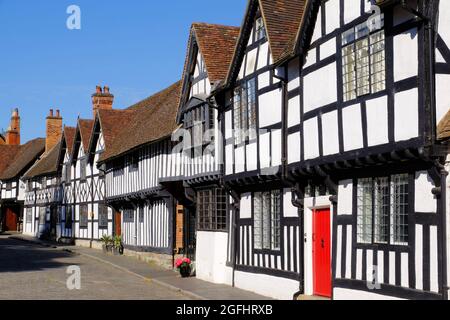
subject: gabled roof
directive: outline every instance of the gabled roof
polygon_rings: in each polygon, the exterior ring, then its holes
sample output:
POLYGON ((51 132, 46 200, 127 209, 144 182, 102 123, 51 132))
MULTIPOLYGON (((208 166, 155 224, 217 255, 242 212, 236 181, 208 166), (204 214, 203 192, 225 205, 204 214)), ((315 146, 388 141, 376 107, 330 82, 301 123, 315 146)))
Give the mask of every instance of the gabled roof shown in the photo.
POLYGON ((437 139, 440 140, 445 140, 450 139, 450 109, 440 122, 437 129, 437 139))
MULTIPOLYGON (((202 23, 193 23, 191 30, 191 34, 189 44, 192 43, 194 36, 203 57, 211 84, 212 83, 226 79, 228 69, 232 59, 237 40, 239 35, 240 29, 239 27, 202 23)), ((189 51, 186 58, 186 64, 189 63, 189 51)), ((187 66, 185 66, 186 71, 187 66)))
POLYGON ((93 129, 94 124, 94 120, 91 120, 79 119, 78 124, 79 132, 80 130, 81 140, 85 151, 88 149, 93 129))
POLYGON ((295 39, 299 31, 301 23, 306 7, 307 0, 259 0, 262 14, 267 31, 269 43, 271 50, 274 63, 277 63, 286 52, 293 52, 295 45, 295 39))
POLYGON ((119 127, 123 130, 113 138, 115 139, 110 141, 110 144, 100 158, 100 162, 110 161, 123 155, 137 148, 170 136, 177 128, 176 119, 181 86, 181 80, 162 91, 134 105, 126 110, 133 111, 127 125, 120 123, 119 127))
MULTIPOLYGON (((2 157, 9 158, 9 164, 5 170, 0 174, 0 180, 10 180, 18 177, 28 168, 44 153, 45 149, 45 139, 39 138, 20 146, 17 146, 18 150, 10 149, 6 149, 6 153, 11 152, 11 154, 4 156, 5 152, 4 153, 2 149, 0 153, 0 158, 2 157), (10 156, 13 154, 14 152, 14 156, 10 156)), ((1 149, 6 146, 0 146, 1 149)))
POLYGON ((6 139, 1 133, 0 136, 0 145, 4 144, 5 142, 6 144, 6 139))
POLYGON ((197 53, 201 53, 203 58, 208 76, 211 85, 222 82, 226 78, 233 55, 240 29, 236 27, 213 24, 201 23, 193 23, 191 27, 182 79, 182 90, 180 98, 178 120, 179 122, 182 111, 182 107, 186 104, 190 90, 189 86, 191 75, 196 61, 195 57, 197 53))
POLYGON ((76 128, 74 127, 64 127, 63 134, 63 139, 65 139, 65 144, 69 154, 73 153, 72 152, 76 130, 76 128))
POLYGON ((46 175, 57 174, 59 167, 59 161, 61 156, 62 138, 48 153, 43 155, 40 160, 27 171, 21 179, 29 179, 46 175))
POLYGON ((295 51, 296 41, 308 1, 310 0, 249 0, 245 16, 235 50, 234 56, 230 66, 225 85, 228 86, 237 74, 242 61, 242 57, 245 51, 258 7, 260 8, 267 34, 268 41, 274 64, 279 64, 282 59, 287 55, 295 51))

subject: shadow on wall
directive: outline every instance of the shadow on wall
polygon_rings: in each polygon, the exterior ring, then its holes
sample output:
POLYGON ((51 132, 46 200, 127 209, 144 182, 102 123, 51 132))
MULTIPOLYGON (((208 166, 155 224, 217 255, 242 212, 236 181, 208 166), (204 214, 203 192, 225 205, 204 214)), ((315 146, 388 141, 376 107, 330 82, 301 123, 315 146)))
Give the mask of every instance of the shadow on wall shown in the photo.
POLYGON ((63 251, 50 250, 46 248, 29 244, 23 242, 2 237, 0 240, 0 273, 17 272, 43 271, 47 269, 66 268, 73 264, 62 262, 66 259, 71 257, 71 254, 63 251))

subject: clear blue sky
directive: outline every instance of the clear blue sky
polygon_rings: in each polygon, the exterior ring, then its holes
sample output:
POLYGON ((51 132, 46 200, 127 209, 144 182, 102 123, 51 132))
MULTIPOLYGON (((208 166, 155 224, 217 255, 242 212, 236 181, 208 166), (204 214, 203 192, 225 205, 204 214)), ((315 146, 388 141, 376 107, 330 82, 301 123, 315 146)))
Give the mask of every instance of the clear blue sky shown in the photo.
POLYGON ((11 110, 16 107, 20 108, 22 123, 22 142, 45 135, 45 118, 50 108, 60 109, 66 125, 74 125, 78 116, 92 118, 90 97, 97 84, 109 85, 116 98, 115 108, 125 108, 178 80, 181 76, 191 22, 206 22, 240 26, 248 0, 130 0, 126 1, 90 0, 0 0, 0 129, 8 127, 11 110), (66 12, 68 5, 77 4, 81 9, 81 30, 67 30, 66 21, 69 16, 66 12))

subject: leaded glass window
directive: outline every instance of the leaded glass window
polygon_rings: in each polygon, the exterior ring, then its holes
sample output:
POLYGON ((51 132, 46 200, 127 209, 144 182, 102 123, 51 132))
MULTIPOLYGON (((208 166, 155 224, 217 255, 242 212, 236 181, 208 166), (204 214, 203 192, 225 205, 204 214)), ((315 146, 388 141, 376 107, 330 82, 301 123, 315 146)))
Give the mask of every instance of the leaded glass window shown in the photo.
POLYGON ((281 192, 277 190, 274 191, 255 193, 253 197, 254 223, 254 248, 260 250, 264 249, 269 250, 279 250, 281 246, 280 240, 281 238, 281 192))
POLYGON ((383 15, 379 26, 374 27, 366 22, 355 27, 342 34, 342 61, 343 87, 344 101, 349 101, 361 96, 371 94, 385 90, 386 73, 385 66, 385 31, 379 29, 383 27, 384 21, 383 15))

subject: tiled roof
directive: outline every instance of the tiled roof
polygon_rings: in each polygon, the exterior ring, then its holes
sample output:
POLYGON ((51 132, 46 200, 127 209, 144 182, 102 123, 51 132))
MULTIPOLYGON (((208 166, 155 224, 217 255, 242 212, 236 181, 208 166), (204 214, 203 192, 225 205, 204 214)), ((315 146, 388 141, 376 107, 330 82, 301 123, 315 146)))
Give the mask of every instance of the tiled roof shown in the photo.
POLYGON ((120 132, 124 135, 131 135, 130 128, 129 124, 133 116, 136 111, 130 110, 98 110, 98 118, 100 122, 102 132, 105 145, 105 149, 107 150, 113 146, 116 139, 119 139, 120 132))
POLYGON ((450 138, 450 109, 440 122, 437 129, 437 136, 438 140, 445 140, 450 138))
POLYGON ((306 6, 308 0, 259 0, 260 6, 267 30, 268 38, 274 62, 276 63, 286 55, 294 52, 294 50, 302 19, 306 6))
POLYGON ((69 154, 71 155, 74 142, 74 140, 76 132, 76 128, 72 127, 64 127, 63 136, 63 137, 66 141, 66 146, 68 150, 69 154))
POLYGON ((0 145, 0 175, 1 177, 3 173, 11 163, 12 161, 20 150, 20 146, 12 145, 0 145))
POLYGON ((94 124, 94 120, 91 120, 79 119, 78 123, 83 147, 85 150, 88 148, 92 133, 94 124))
MULTIPOLYGON (((9 164, 0 174, 0 180, 8 180, 18 178, 21 173, 25 170, 37 160, 39 156, 43 154, 45 150, 45 139, 41 138, 38 138, 18 147, 18 151, 13 148, 5 151, 1 150, 6 146, 0 146, 0 158, 5 158, 9 164)), ((0 160, 0 166, 2 166, 1 162, 4 160, 0 160)))
MULTIPOLYGON (((240 30, 239 27, 226 26, 213 24, 201 23, 194 23, 192 26, 192 31, 191 36, 195 36, 197 42, 204 59, 210 82, 213 83, 224 80, 226 78, 229 67, 232 60, 234 51, 240 30)), ((188 62, 188 56, 186 59, 186 65, 188 62)))
POLYGON ((293 55, 295 51, 298 37, 302 23, 303 16, 309 0, 249 0, 245 16, 236 45, 234 55, 225 82, 220 85, 219 90, 230 86, 240 69, 239 64, 242 63, 242 58, 244 54, 252 27, 254 22, 253 18, 258 7, 259 7, 263 18, 265 26, 272 58, 274 64, 279 64, 283 59, 289 55, 293 55))
POLYGON ((48 153, 43 155, 39 161, 26 172, 22 178, 24 179, 28 179, 41 176, 57 173, 58 170, 59 160, 61 153, 62 139, 60 142, 51 149, 48 153))
POLYGON ((126 110, 133 111, 130 116, 125 125, 121 122, 116 122, 115 127, 122 129, 120 133, 115 134, 114 139, 110 139, 110 144, 102 155, 100 161, 108 161, 123 155, 134 149, 169 136, 177 128, 176 119, 179 98, 181 87, 180 81, 162 91, 134 105, 126 110))

